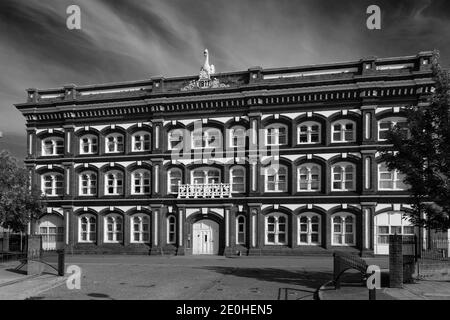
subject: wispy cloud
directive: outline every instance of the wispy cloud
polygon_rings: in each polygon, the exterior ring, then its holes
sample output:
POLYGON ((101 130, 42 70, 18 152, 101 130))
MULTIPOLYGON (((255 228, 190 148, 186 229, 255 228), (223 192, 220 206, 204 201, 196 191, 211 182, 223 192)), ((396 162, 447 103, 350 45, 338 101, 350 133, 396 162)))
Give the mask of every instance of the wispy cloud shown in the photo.
MULTIPOLYGON (((343 0, 339 1, 317 0, 150 0, 121 0, 1 0, 0 6, 0 131, 9 136, 25 134, 24 119, 12 104, 25 101, 25 89, 29 87, 56 87, 67 83, 86 84, 150 78, 156 75, 173 76, 197 73, 202 61, 202 52, 205 47, 210 49, 212 60, 219 72, 246 69, 251 66, 276 67, 358 59, 367 55, 388 56, 414 54, 423 50, 440 49, 444 64, 450 61, 450 44, 447 40, 450 33, 450 13, 448 0, 424 0, 376 1, 382 10, 382 31, 370 31, 365 28, 367 6, 373 3, 367 0, 343 0), (82 31, 66 29, 66 7, 74 3, 81 7, 82 31)), ((4 138, 0 148, 10 146, 4 138)))

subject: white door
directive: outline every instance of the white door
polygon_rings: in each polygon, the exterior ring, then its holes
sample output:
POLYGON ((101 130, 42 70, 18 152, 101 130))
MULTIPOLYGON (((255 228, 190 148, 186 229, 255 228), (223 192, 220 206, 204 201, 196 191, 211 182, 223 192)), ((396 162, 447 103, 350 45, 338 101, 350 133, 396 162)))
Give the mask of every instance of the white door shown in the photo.
POLYGON ((40 219, 38 223, 39 230, 39 234, 42 235, 42 244, 43 250, 56 250, 62 248, 64 244, 63 243, 64 232, 63 223, 63 219, 59 217, 53 215, 51 216, 47 216, 40 219))
POLYGON ((219 227, 217 223, 211 220, 201 220, 193 223, 193 254, 207 254, 211 255, 218 254, 219 246, 219 227))
POLYGON ((377 254, 385 255, 389 254, 389 235, 395 234, 402 235, 406 235, 411 236, 415 234, 415 229, 413 225, 407 220, 403 218, 403 212, 397 212, 388 212, 379 214, 374 217, 374 253, 377 254))

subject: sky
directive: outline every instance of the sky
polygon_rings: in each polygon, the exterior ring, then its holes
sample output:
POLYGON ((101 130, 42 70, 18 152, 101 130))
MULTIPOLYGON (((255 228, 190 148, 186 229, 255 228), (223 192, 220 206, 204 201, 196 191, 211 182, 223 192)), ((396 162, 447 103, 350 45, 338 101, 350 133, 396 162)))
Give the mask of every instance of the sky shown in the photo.
POLYGON ((26 101, 26 88, 53 88, 72 83, 79 85, 147 79, 161 75, 167 77, 197 74, 203 62, 203 49, 208 48, 211 62, 216 68, 216 72, 244 71, 253 66, 268 68, 357 60, 369 56, 386 57, 416 54, 421 51, 439 49, 443 66, 450 65, 450 4, 448 0, 385 0, 381 1, 347 0, 0 0, 0 131, 4 133, 0 141, 0 150, 7 149, 18 158, 24 158, 26 150, 25 120, 14 104, 26 101), (366 26, 367 6, 377 4, 381 10, 381 30, 369 30, 366 26), (81 30, 68 30, 66 8, 71 5, 78 5, 81 10, 81 30))

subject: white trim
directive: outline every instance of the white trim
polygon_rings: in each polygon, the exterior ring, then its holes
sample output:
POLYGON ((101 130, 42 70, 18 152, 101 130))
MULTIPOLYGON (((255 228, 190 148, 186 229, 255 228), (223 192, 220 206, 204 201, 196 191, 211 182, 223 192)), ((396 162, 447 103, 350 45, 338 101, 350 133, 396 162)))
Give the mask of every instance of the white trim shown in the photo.
POLYGON ((340 163, 335 163, 331 168, 331 190, 334 191, 340 191, 344 192, 347 191, 355 191, 356 189, 356 167, 353 163, 347 162, 338 162, 340 163), (341 167, 340 179, 336 181, 335 178, 335 173, 334 171, 337 167, 341 167), (352 166, 352 180, 348 180, 346 176, 349 172, 345 170, 349 167, 347 166, 352 166), (352 184, 351 188, 346 188, 345 186, 346 182, 350 181, 352 184), (335 182, 340 184, 341 188, 335 188, 334 185, 335 182))
POLYGON ((247 234, 246 230, 247 226, 247 220, 245 216, 241 214, 240 214, 236 216, 235 230, 236 244, 242 245, 246 245, 246 238, 247 234), (239 226, 241 223, 239 222, 239 218, 243 218, 243 232, 239 232, 239 226), (242 242, 239 241, 239 235, 240 233, 244 233, 243 234, 244 241, 242 242))
POLYGON ((269 183, 269 170, 276 170, 270 166, 265 168, 264 169, 264 188, 265 192, 278 192, 276 193, 286 192, 289 190, 288 183, 289 179, 288 178, 289 174, 288 169, 285 165, 278 165, 278 169, 274 174, 270 174, 270 176, 274 177, 274 182, 270 182, 274 184, 274 190, 269 190, 268 185, 269 183), (286 187, 285 189, 281 189, 279 188, 280 180, 280 169, 286 170, 285 171, 285 182, 284 182, 286 187))
POLYGON ((151 134, 147 131, 142 131, 144 130, 133 133, 132 138, 132 142, 131 151, 133 152, 137 152, 150 151, 151 149, 151 134), (141 136, 140 137, 139 141, 135 141, 137 136, 141 136), (136 149, 136 144, 139 144, 140 148, 141 149, 136 149), (145 146, 148 142, 148 148, 145 148, 145 146))
POLYGON ((340 143, 355 142, 356 140, 356 133, 357 131, 356 124, 354 121, 347 119, 342 119, 340 120, 334 121, 331 125, 331 142, 334 143, 340 143), (352 138, 348 140, 346 138, 346 134, 347 130, 346 125, 349 125, 347 124, 352 124, 352 138), (340 140, 335 140, 334 138, 334 134, 339 132, 340 136, 340 140), (339 131, 335 131, 335 125, 340 125, 340 129, 339 131))
POLYGON ((339 212, 334 214, 330 217, 331 221, 331 244, 335 246, 354 246, 356 243, 356 215, 346 212, 339 212), (335 232, 334 229, 335 224, 333 220, 336 216, 341 218, 340 228, 340 232, 335 232), (348 217, 352 217, 352 225, 351 223, 352 232, 347 232, 347 225, 348 225, 345 221, 348 217), (335 243, 334 235, 340 235, 341 243, 335 243), (352 234, 352 242, 346 242, 346 235, 352 234))
POLYGON ((130 217, 130 243, 150 243, 150 238, 151 219, 147 214, 142 213, 138 213, 131 216, 130 217), (136 218, 138 218, 138 230, 134 230, 134 225, 136 224, 134 220, 136 218), (144 224, 148 224, 148 230, 144 232, 144 224), (139 234, 138 235, 139 240, 135 240, 135 234, 139 234), (144 235, 147 234, 147 241, 144 240, 144 235), (147 220, 146 223, 144 223, 144 220, 147 220))
POLYGON ((306 121, 297 125, 297 144, 300 144, 304 145, 309 144, 320 144, 322 140, 322 136, 321 131, 322 131, 322 127, 320 123, 315 121, 306 121), (300 139, 300 132, 301 134, 300 128, 304 126, 308 127, 307 128, 306 134, 307 138, 307 142, 301 142, 300 139), (311 137, 313 133, 312 128, 312 126, 318 126, 318 140, 317 142, 313 142, 311 141, 311 137))
POLYGON ((289 231, 288 233, 289 227, 289 222, 288 217, 286 214, 278 212, 274 212, 265 216, 265 237, 264 241, 265 245, 287 245, 288 243, 289 231), (272 216, 274 219, 274 230, 271 232, 269 232, 269 225, 268 221, 272 216), (285 220, 285 227, 284 232, 280 230, 280 224, 279 220, 282 216, 285 220), (269 233, 274 235, 274 242, 270 242, 268 241, 269 233), (279 241, 280 234, 284 234, 285 236, 285 241, 281 242, 282 241, 279 241))
POLYGON ((264 141, 266 146, 277 146, 288 145, 289 137, 289 131, 287 125, 280 123, 275 123, 268 125, 264 130, 264 141), (281 144, 280 141, 280 130, 281 128, 285 129, 285 143, 281 144), (274 141, 273 143, 269 143, 268 138, 269 137, 268 130, 270 129, 274 129, 274 133, 270 135, 273 137, 274 141))
POLYGON ((297 191, 300 192, 320 192, 322 188, 321 181, 321 173, 322 169, 320 165, 315 163, 306 163, 299 165, 297 168, 297 191), (307 177, 306 181, 307 185, 307 189, 301 189, 301 176, 300 172, 302 168, 306 168, 308 172, 307 173, 307 177), (318 178, 318 189, 312 189, 312 184, 316 181, 312 179, 313 174, 312 172, 313 168, 317 168, 318 170, 318 174, 317 172, 318 178))
POLYGON ((298 231, 297 234, 297 244, 300 246, 317 246, 321 245, 321 240, 322 236, 321 229, 321 215, 311 212, 301 213, 297 218, 298 231), (313 223, 311 221, 313 217, 318 217, 318 222, 313 224, 318 224, 318 231, 312 231, 312 227, 313 223), (301 231, 301 225, 304 224, 301 220, 302 217, 306 217, 307 221, 306 223, 307 229, 306 231, 301 231), (301 235, 304 234, 308 237, 306 242, 301 242, 301 235), (317 234, 318 239, 317 243, 312 241, 312 235, 317 234))
POLYGON ((124 219, 121 215, 114 213, 110 213, 112 214, 107 214, 104 218, 104 243, 120 243, 123 241, 124 233, 124 219), (111 218, 112 220, 112 229, 110 232, 108 229, 108 219, 111 218), (108 234, 112 234, 112 240, 108 240, 108 234), (120 225, 120 228, 117 227, 120 225))

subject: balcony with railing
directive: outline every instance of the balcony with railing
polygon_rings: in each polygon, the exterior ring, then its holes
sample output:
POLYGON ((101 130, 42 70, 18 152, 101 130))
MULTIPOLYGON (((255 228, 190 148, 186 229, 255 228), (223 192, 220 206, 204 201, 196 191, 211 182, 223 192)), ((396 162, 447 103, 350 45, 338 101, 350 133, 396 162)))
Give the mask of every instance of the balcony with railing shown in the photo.
POLYGON ((178 183, 178 198, 231 198, 231 187, 229 183, 223 183, 201 184, 182 184, 178 183))

